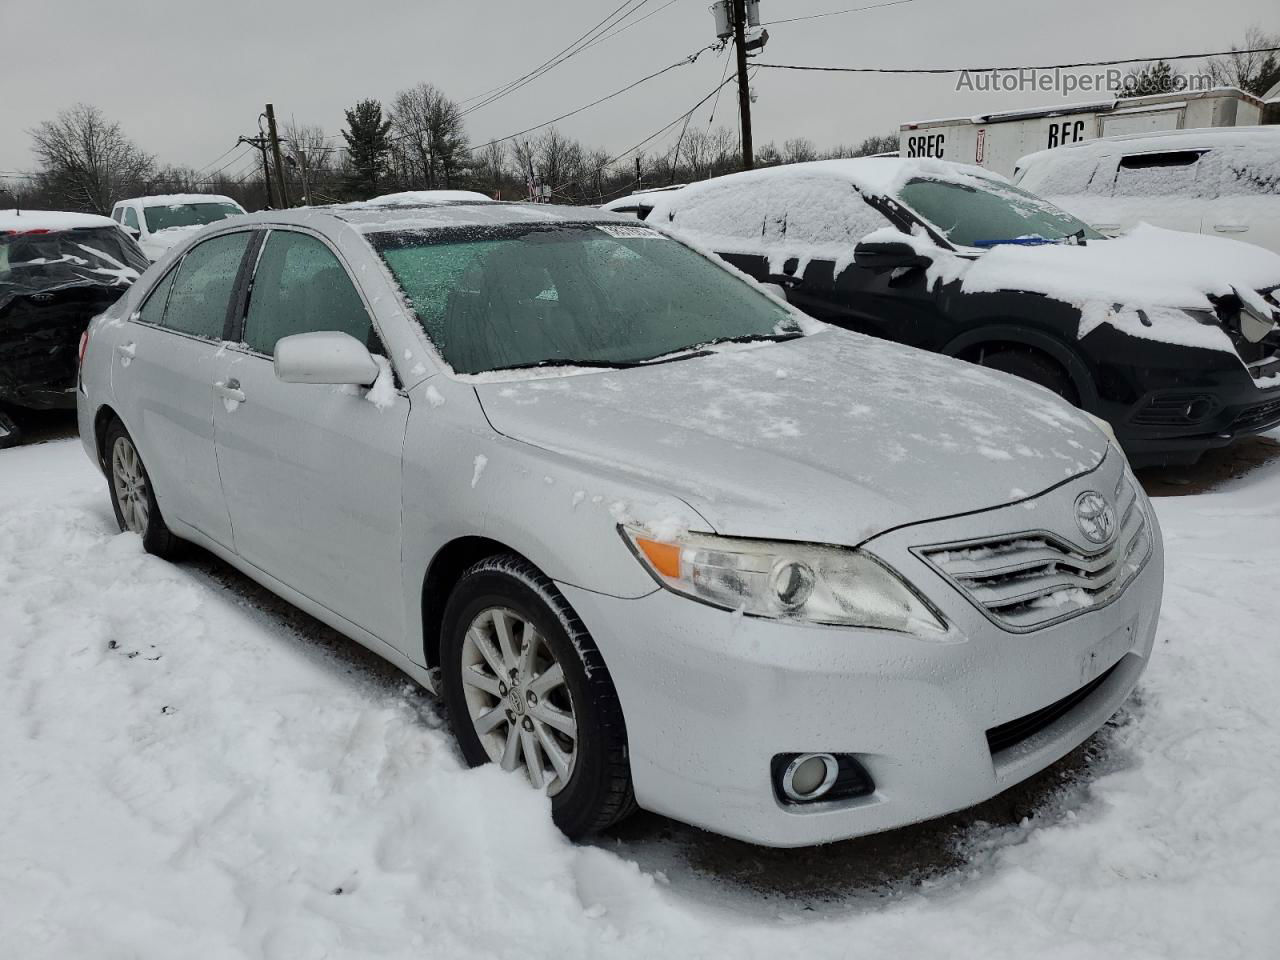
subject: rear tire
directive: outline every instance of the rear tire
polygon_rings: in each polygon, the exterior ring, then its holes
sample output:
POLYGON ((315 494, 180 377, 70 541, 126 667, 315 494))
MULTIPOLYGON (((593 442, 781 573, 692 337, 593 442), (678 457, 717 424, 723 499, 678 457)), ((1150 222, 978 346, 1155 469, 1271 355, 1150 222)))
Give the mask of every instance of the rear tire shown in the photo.
POLYGON ((133 441, 121 422, 115 418, 108 426, 104 436, 104 455, 113 510, 121 531, 138 533, 145 549, 156 556, 171 559, 177 554, 180 542, 167 528, 157 503, 149 476, 133 441))
POLYGON ((555 585, 529 562, 514 555, 498 555, 479 561, 465 572, 451 594, 443 616, 440 653, 443 693, 452 727, 466 761, 473 767, 492 761, 520 774, 551 796, 553 822, 570 838, 579 838, 607 828, 635 810, 622 711, 612 680, 592 638, 555 585))
POLYGON ((0 449, 16 446, 22 442, 22 432, 16 423, 8 416, 4 410, 0 408, 0 449))
POLYGON ((984 355, 979 362, 982 366, 1008 373, 1046 388, 1074 405, 1079 406, 1079 394, 1066 371, 1051 358, 1032 350, 1006 349, 984 355))

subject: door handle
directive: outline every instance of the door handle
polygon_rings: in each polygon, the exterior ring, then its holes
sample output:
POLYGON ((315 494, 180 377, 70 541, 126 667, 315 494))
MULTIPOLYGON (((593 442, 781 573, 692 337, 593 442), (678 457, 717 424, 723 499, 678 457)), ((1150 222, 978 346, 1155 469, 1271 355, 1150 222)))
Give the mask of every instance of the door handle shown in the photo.
POLYGON ((240 383, 236 378, 232 378, 225 381, 219 381, 214 383, 214 389, 226 400, 242 403, 246 401, 246 396, 240 388, 240 383))
POLYGON ((1250 229, 1248 225, 1232 224, 1218 224, 1214 226, 1214 231, 1221 233, 1245 233, 1250 229))
POLYGON ((133 341, 125 344, 117 344, 115 349, 121 360, 121 367, 127 367, 136 355, 136 345, 133 341))

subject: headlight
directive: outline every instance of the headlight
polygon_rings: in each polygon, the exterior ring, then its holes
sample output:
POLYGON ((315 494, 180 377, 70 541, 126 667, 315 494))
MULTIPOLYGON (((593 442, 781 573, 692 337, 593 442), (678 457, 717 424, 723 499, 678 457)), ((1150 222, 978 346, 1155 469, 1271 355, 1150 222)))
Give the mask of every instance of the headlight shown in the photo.
POLYGON ((676 593, 751 616, 917 633, 938 633, 947 630, 938 616, 892 571, 867 554, 851 549, 770 541, 732 539, 699 533, 659 539, 639 527, 625 526, 621 530, 637 556, 660 584, 676 593))

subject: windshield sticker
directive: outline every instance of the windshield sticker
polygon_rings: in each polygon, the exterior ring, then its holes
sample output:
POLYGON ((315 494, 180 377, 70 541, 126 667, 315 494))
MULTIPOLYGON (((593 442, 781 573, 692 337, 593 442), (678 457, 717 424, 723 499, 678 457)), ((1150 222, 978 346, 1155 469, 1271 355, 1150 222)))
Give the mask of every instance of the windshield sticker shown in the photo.
POLYGON ((610 236, 617 239, 630 239, 634 238, 643 239, 666 239, 665 235, 647 227, 616 224, 598 225, 598 229, 610 236))

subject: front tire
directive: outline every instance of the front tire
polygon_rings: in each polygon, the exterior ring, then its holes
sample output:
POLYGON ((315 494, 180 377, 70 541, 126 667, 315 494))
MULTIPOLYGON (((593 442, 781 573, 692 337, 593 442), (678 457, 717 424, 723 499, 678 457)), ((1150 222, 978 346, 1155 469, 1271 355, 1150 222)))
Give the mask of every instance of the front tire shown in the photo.
POLYGON ((166 526, 155 498, 153 487, 140 455, 129 434, 119 420, 112 420, 104 437, 104 451, 112 504, 117 521, 122 532, 133 532, 140 536, 146 551, 163 558, 172 558, 178 550, 178 541, 166 526))
POLYGON ((551 798, 553 820, 566 835, 575 839, 604 829, 632 812, 634 803, 621 708, 611 678, 589 633, 552 582, 531 564, 511 554, 484 559, 465 571, 445 607, 441 639, 442 687, 451 725, 466 760, 472 767, 491 762, 522 775, 551 798))
POLYGON ((982 366, 1008 373, 1046 388, 1073 405, 1079 406, 1079 394, 1067 373, 1055 361, 1033 350, 1006 350, 986 354, 980 361, 982 366))

